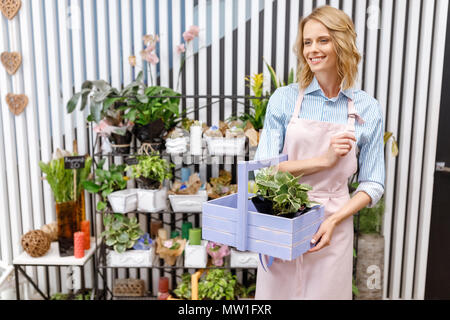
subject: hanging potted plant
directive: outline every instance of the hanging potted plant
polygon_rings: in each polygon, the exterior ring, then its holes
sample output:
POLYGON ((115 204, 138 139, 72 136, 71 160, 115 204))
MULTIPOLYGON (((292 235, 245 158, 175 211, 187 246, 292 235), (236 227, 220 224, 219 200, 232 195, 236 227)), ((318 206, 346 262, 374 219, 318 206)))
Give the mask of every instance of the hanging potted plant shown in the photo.
POLYGON ((295 177, 291 174, 287 172, 275 172, 274 167, 262 169, 257 175, 255 180, 258 190, 255 196, 251 198, 254 205, 258 212, 268 214, 281 216, 287 218, 294 218, 308 212, 314 206, 319 204, 309 201, 307 192, 313 188, 306 184, 300 184, 298 180, 302 177, 295 177))
POLYGON ((162 187, 164 180, 172 178, 172 168, 175 166, 166 160, 161 158, 158 152, 150 155, 142 155, 137 157, 139 163, 135 165, 127 166, 126 170, 131 169, 131 176, 129 177, 136 179, 139 189, 137 192, 138 210, 142 212, 158 212, 167 208, 167 189, 162 187))

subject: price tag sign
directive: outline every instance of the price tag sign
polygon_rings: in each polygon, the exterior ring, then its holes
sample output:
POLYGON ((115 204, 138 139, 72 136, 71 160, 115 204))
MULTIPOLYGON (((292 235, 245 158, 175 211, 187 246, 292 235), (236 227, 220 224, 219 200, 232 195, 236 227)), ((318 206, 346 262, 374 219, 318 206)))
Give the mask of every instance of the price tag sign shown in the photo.
POLYGON ((75 157, 65 157, 64 159, 64 163, 65 169, 81 169, 85 168, 85 157, 83 156, 77 156, 75 157))
POLYGON ((128 157, 124 159, 126 164, 129 165, 135 165, 139 164, 139 162, 138 158, 134 157, 128 157))

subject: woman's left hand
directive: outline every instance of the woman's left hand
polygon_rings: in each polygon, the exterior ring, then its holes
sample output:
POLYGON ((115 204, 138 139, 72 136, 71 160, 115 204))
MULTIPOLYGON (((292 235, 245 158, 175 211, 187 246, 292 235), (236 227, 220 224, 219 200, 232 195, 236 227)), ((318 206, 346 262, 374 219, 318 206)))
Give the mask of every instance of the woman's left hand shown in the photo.
POLYGON ((312 244, 317 243, 317 245, 309 250, 308 253, 315 252, 316 252, 327 246, 329 246, 331 242, 333 232, 336 225, 336 224, 332 218, 328 217, 321 225, 318 231, 313 237, 311 241, 312 244), (319 241, 318 243, 316 242, 319 241))

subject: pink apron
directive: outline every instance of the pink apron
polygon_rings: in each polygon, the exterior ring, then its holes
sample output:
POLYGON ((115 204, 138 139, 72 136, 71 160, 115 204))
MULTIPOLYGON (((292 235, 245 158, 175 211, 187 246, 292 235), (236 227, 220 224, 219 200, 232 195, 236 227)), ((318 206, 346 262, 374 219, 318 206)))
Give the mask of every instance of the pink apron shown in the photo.
MULTIPOLYGON (((278 300, 299 299, 319 300, 352 299, 353 232, 353 217, 350 217, 334 228, 330 245, 314 253, 306 253, 292 261, 286 261, 276 258, 266 273, 260 262, 257 273, 256 299, 278 300)), ((283 153, 288 154, 289 160, 299 160, 317 157, 328 151, 331 137, 344 131, 355 133, 355 118, 359 118, 355 110, 353 101, 349 99, 348 106, 348 124, 341 124, 302 119, 298 118, 305 91, 300 91, 294 112, 286 131, 283 153)), ((310 185, 314 188, 308 194, 310 199, 325 205, 325 217, 329 217, 343 206, 350 198, 348 188, 348 178, 357 171, 356 143, 352 141, 352 149, 345 157, 341 158, 334 167, 311 175, 302 177, 299 181, 310 185)))

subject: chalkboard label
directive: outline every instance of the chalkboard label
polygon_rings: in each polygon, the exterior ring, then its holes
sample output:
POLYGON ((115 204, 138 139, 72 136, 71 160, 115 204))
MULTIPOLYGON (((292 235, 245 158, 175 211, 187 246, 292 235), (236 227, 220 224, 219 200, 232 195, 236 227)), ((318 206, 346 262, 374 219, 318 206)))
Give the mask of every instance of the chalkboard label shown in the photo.
POLYGON ((129 165, 135 165, 139 164, 139 159, 134 157, 128 157, 124 159, 126 164, 129 165))
POLYGON ((74 157, 65 157, 64 160, 65 169, 81 169, 85 168, 85 157, 83 156, 78 156, 74 157))

